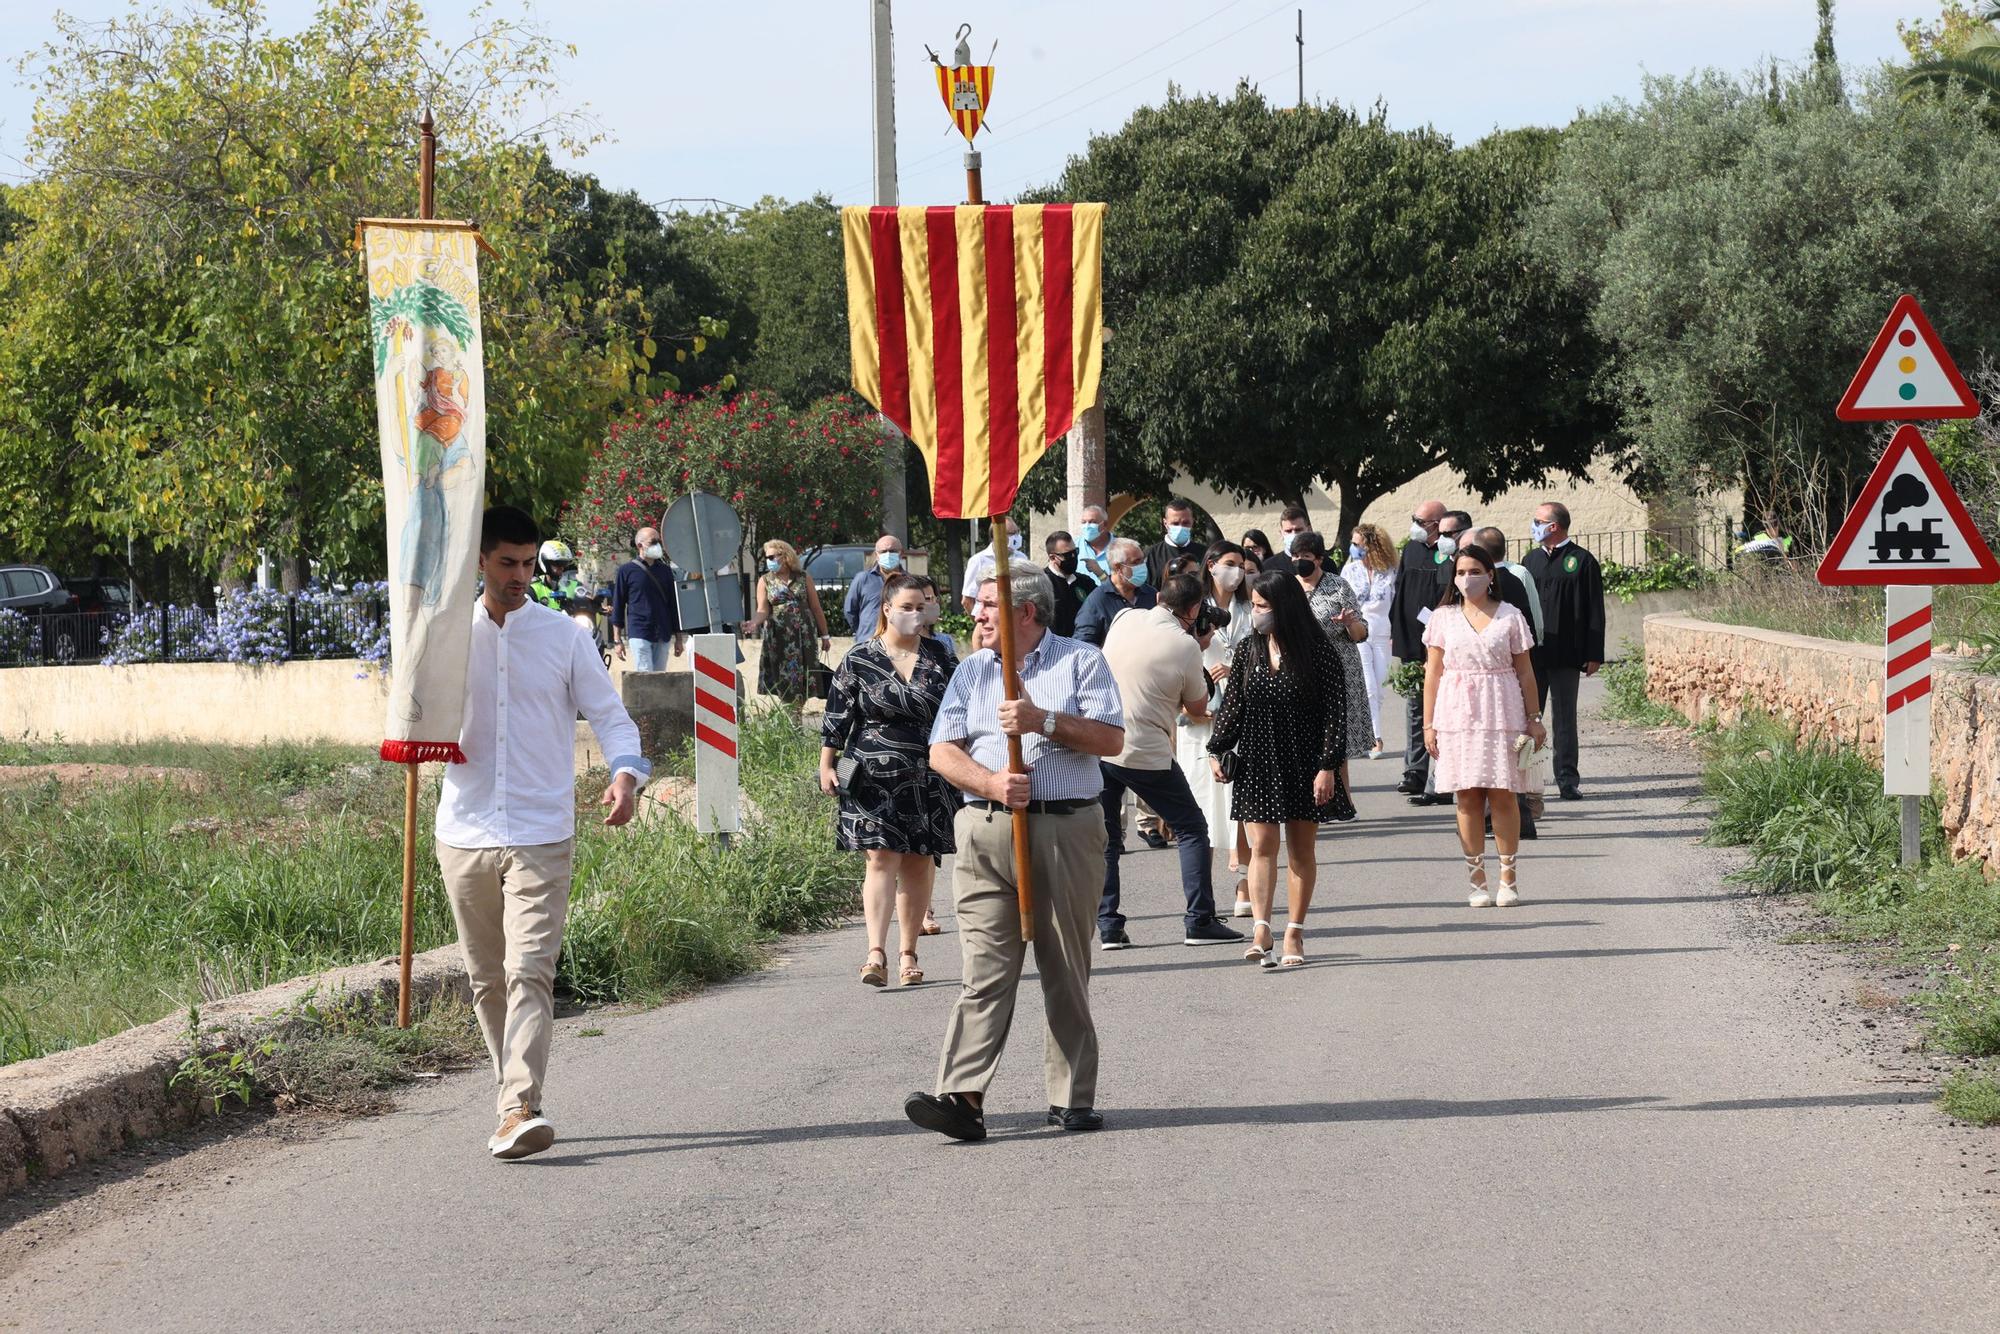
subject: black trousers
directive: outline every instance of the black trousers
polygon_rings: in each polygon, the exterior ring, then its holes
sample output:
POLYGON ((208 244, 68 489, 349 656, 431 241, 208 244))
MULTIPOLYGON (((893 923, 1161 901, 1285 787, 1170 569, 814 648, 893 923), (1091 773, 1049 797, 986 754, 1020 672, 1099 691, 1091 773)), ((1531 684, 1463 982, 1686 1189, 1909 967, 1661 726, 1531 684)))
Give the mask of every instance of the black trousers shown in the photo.
POLYGON ((1406 754, 1403 778, 1403 785, 1428 789, 1430 758, 1424 744, 1423 731, 1423 702, 1421 689, 1413 692, 1406 700, 1407 732, 1406 754))
POLYGON ((1577 705, 1582 669, 1573 667, 1538 667, 1536 671, 1538 698, 1546 720, 1554 753, 1554 771, 1559 789, 1580 786, 1577 705))

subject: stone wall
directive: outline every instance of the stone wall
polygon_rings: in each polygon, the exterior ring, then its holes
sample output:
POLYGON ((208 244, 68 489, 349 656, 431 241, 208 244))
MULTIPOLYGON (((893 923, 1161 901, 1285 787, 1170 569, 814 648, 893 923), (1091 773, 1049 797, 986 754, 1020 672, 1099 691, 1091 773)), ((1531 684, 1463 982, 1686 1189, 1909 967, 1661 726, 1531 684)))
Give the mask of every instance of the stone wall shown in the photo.
MULTIPOLYGON (((1714 720, 1727 726, 1754 709, 1791 721, 1806 735, 1831 738, 1879 759, 1882 741, 1883 650, 1879 645, 1850 643, 1711 622, 1680 613, 1647 616, 1645 638, 1648 694, 1694 721, 1714 720)), ((2000 870, 2000 677, 1974 675, 1939 659, 1932 715, 1932 762, 1945 828, 1955 856, 1978 856, 2000 870)))

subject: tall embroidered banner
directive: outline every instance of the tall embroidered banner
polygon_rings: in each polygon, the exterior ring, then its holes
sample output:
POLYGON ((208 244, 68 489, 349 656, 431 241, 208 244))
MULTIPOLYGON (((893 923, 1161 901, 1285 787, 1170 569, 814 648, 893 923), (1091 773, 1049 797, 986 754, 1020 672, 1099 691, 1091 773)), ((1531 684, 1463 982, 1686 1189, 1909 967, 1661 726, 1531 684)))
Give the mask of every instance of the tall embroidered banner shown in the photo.
POLYGON ((381 759, 403 763, 431 760, 465 761, 459 746, 483 503, 484 399, 476 231, 464 222, 364 219, 360 225, 367 278, 386 512, 393 675, 381 759))
POLYGON ((930 475, 934 513, 943 518, 988 517, 1011 509, 1022 477, 1052 442, 1069 430, 1078 411, 1097 402, 1101 369, 1103 204, 1048 205, 844 208, 843 217, 853 380, 859 392, 918 445, 930 475))

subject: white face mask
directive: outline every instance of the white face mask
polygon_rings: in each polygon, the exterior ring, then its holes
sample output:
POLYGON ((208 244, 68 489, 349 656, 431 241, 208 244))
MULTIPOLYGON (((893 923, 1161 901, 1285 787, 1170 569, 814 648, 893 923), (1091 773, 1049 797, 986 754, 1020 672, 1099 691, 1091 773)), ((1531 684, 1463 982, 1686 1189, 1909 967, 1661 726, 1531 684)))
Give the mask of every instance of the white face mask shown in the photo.
POLYGON ((1440 553, 1448 557, 1456 553, 1458 546, 1455 536, 1449 535, 1441 535, 1438 540, 1437 549, 1440 553))
POLYGON ((1228 565, 1219 565, 1214 567, 1213 574, 1217 586, 1226 592, 1233 592, 1241 585, 1244 571, 1239 567, 1228 565))
POLYGON ((1544 542, 1552 533, 1554 528, 1552 523, 1536 521, 1531 524, 1530 532, 1531 538, 1536 543, 1544 542))
POLYGON ((1015 533, 1008 536, 1008 547, 1011 553, 1019 554, 1023 548, 1023 540, 1021 534, 1015 533))
POLYGON ((1456 585, 1459 591, 1466 599, 1477 599, 1483 597, 1487 591, 1490 580, 1488 575, 1480 572, 1456 576, 1456 585))
POLYGON ((925 623, 925 612, 922 608, 893 610, 886 614, 887 623, 898 635, 913 636, 919 633, 925 623))
POLYGON ((656 542, 647 546, 642 553, 645 559, 656 561, 662 559, 664 554, 662 545, 656 542))
POLYGON ((1252 629, 1258 634, 1268 634, 1272 631, 1275 620, 1275 613, 1268 609, 1255 609, 1252 613, 1251 621, 1252 629))
POLYGON ((1428 528, 1423 524, 1413 521, 1409 531, 1409 537, 1412 542, 1423 543, 1428 543, 1428 528))

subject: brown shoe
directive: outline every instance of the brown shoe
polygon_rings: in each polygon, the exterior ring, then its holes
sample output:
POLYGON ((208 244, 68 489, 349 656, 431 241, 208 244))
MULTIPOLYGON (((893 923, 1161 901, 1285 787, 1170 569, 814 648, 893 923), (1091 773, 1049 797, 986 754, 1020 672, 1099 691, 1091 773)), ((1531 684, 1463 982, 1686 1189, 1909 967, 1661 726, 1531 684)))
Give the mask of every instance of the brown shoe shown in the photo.
POLYGON ((488 1143, 489 1152, 496 1159, 515 1160, 541 1152, 551 1147, 555 1140, 554 1126, 536 1111, 518 1107, 506 1117, 488 1143))

